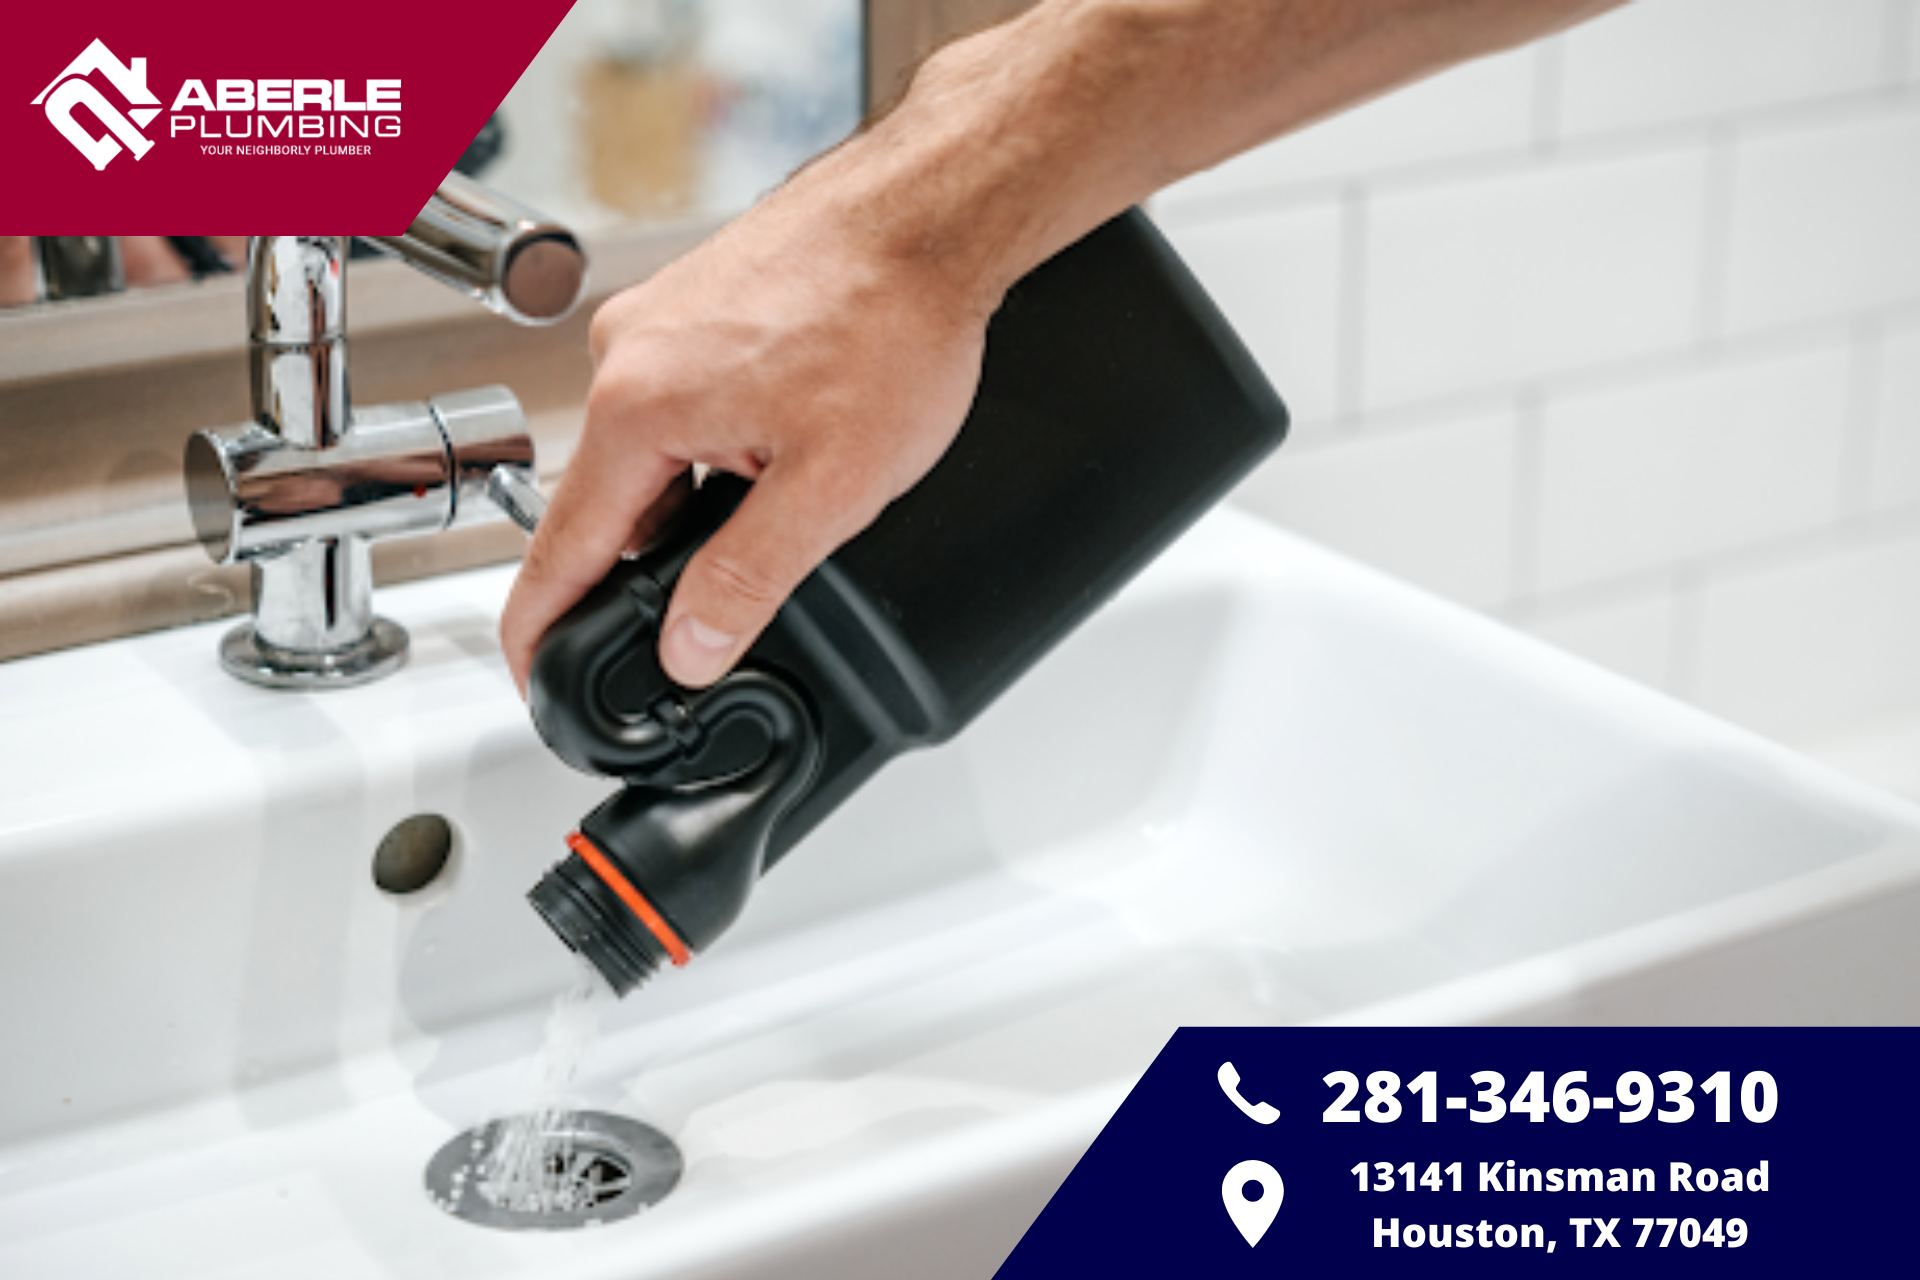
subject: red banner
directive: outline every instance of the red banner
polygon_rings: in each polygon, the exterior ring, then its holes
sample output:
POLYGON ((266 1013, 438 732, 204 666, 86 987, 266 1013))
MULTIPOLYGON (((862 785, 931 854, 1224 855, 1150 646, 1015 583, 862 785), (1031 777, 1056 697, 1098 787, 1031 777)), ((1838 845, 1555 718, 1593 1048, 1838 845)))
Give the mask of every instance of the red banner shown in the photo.
POLYGON ((378 236, 402 233, 571 7, 571 0, 524 0, 512 6, 436 5, 343 0, 324 5, 201 4, 170 7, 119 0, 90 0, 79 4, 12 7, 0 45, 0 152, 6 167, 0 226, 19 234, 204 233, 313 229, 378 236))

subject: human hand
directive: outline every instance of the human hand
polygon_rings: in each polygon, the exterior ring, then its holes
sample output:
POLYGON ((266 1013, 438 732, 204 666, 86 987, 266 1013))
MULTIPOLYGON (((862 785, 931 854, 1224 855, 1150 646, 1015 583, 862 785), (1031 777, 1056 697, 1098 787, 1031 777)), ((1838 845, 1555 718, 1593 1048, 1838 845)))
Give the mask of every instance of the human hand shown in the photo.
POLYGON ((753 480, 744 502, 690 562, 674 590, 659 646, 662 666, 682 686, 703 687, 725 675, 806 575, 930 469, 957 433, 979 381, 985 326, 999 292, 944 277, 941 269, 865 230, 854 183, 834 174, 830 156, 685 258, 605 304, 593 321, 591 341, 596 366, 581 440, 528 552, 503 616, 500 633, 510 668, 523 693, 537 640, 629 550, 638 549, 694 463, 753 480))

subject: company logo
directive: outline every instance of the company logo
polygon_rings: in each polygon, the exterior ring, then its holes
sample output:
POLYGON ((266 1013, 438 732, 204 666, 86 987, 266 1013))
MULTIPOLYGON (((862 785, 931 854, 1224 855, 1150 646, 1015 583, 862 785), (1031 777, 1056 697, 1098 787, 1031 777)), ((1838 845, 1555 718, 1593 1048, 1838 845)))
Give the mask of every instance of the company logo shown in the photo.
MULTIPOLYGON (((313 155, 368 155, 373 141, 400 137, 400 79, 296 79, 216 80, 210 93, 205 80, 184 80, 170 110, 167 137, 192 137, 200 154, 216 156, 313 155)), ((125 65, 97 38, 34 99, 57 130, 99 171, 124 151, 143 158, 156 144, 141 131, 161 114, 161 101, 147 86, 148 60, 142 56, 125 65), (124 112, 90 77, 96 72, 124 98, 124 112)))
POLYGON ((130 150, 137 161, 155 144, 139 131, 160 113, 160 102, 146 86, 147 58, 133 58, 131 66, 124 64, 97 38, 33 100, 33 105, 45 104, 45 113, 54 126, 97 170, 102 170, 124 150, 130 150), (88 77, 97 71, 117 90, 130 108, 124 115, 88 77), (83 105, 107 131, 95 135, 73 115, 83 105))

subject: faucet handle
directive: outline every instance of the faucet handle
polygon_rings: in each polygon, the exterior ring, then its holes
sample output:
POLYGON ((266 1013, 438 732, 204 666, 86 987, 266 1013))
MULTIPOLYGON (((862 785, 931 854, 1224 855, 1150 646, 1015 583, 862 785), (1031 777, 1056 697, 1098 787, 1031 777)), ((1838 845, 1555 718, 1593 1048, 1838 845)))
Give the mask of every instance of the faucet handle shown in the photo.
POLYGON ((532 477, 524 469, 502 464, 496 466, 488 476, 486 493, 501 510, 530 536, 536 532, 539 522, 545 513, 547 502, 532 477))
POLYGON ((445 179, 402 237, 364 237, 370 244, 403 259, 422 272, 471 295, 488 308, 522 324, 543 325, 558 322, 575 308, 586 287, 587 266, 584 252, 572 232, 558 222, 456 172, 445 179))
POLYGON ((429 403, 445 441, 452 492, 452 510, 445 527, 452 528, 493 519, 495 506, 531 534, 546 506, 536 484, 535 447, 525 414, 516 397, 504 387, 492 386, 438 396, 429 403))

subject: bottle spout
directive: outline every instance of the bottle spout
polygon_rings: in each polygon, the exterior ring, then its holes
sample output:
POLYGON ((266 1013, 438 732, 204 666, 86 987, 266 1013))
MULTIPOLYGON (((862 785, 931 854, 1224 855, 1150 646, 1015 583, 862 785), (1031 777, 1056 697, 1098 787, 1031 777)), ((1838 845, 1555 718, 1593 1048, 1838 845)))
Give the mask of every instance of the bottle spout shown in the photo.
POLYGON ((669 722, 662 733, 695 761, 710 738, 742 728, 757 731, 762 743, 756 761, 742 768, 662 786, 633 780, 585 818, 568 843, 573 852, 544 877, 528 895, 533 906, 568 946, 595 965, 622 997, 668 961, 678 966, 718 939, 740 914, 763 870, 772 828, 812 782, 822 753, 815 722, 800 694, 767 671, 741 670, 702 693, 670 698, 651 715, 669 722))

